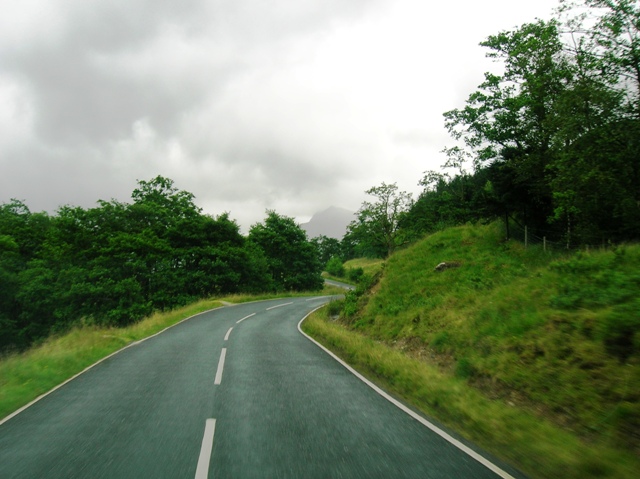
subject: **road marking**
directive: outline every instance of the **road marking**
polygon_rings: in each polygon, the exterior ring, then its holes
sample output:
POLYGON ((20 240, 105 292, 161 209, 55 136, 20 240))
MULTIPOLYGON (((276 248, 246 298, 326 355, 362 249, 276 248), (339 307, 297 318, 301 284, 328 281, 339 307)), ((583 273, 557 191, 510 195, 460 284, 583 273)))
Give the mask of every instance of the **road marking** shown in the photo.
POLYGON ((301 334, 314 343, 337 361, 359 379, 381 396, 386 399, 407 414, 459 449, 478 462, 483 465, 503 479, 515 479, 514 477, 473 450, 406 406, 388 394, 383 390, 363 376, 331 351, 302 331, 301 326, 302 322, 309 316, 323 306, 320 306, 305 316, 298 324, 298 329, 301 334))
POLYGON ((281 304, 271 307, 270 307, 265 310, 270 310, 281 307, 288 305, 294 304, 292 303, 294 302, 290 302, 288 303, 281 304))
POLYGON ((233 327, 231 327, 227 332, 224 338, 224 341, 227 341, 228 340, 231 333, 233 329, 233 327))
POLYGON ((324 295, 326 296, 321 296, 309 298, 304 301, 308 301, 306 302, 314 301, 325 300, 325 303, 327 298, 332 299, 336 298, 344 295, 335 296, 337 295, 324 295))
POLYGON ((208 477, 209 467, 212 451, 216 420, 216 419, 206 419, 205 429, 195 476, 195 479, 207 479, 208 477))
POLYGON ((214 385, 219 385, 221 382, 224 365, 226 354, 227 349, 223 347, 220 357, 216 374, 214 382, 214 385))
POLYGON ((237 321, 236 324, 238 324, 245 320, 246 319, 247 319, 255 315, 257 313, 253 313, 237 321))
POLYGON ((114 352, 98 360, 70 378, 59 384, 48 391, 42 394, 27 404, 16 410, 3 418, 0 418, 0 425, 4 424, 14 417, 21 413, 38 402, 64 386, 101 363, 133 346, 134 346, 153 338, 181 324, 198 316, 203 315, 218 308, 212 308, 212 309, 195 314, 184 319, 150 336, 129 344, 114 352))

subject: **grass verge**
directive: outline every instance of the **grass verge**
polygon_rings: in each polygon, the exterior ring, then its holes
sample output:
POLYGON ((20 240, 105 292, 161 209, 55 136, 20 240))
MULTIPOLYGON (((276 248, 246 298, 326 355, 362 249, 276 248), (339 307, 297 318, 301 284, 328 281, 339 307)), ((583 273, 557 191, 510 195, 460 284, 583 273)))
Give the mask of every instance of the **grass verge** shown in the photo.
MULTIPOLYGON (((310 293, 247 295, 237 295, 214 299, 203 300, 168 312, 156 313, 133 325, 123 328, 102 328, 91 326, 75 328, 64 334, 51 337, 23 353, 0 357, 0 420, 105 357, 135 341, 146 338, 191 316, 231 303, 240 303, 285 297, 317 295, 318 292, 310 293)), ((341 294, 345 292, 340 288, 326 287, 320 294, 324 295, 341 294)))
POLYGON ((74 329, 63 335, 52 337, 23 353, 10 355, 0 360, 0 419, 5 417, 101 359, 135 341, 148 337, 193 315, 222 306, 220 300, 203 300, 169 312, 157 313, 127 328, 101 328, 89 326, 74 329))
POLYGON ((512 406, 501 400, 489 400, 462 379, 445 375, 434 366, 407 356, 398 351, 329 319, 329 307, 309 317, 303 324, 303 330, 330 349, 370 379, 428 415, 534 478, 633 478, 640 469, 640 461, 632 454, 597 443, 587 444, 574 435, 532 414, 512 406))

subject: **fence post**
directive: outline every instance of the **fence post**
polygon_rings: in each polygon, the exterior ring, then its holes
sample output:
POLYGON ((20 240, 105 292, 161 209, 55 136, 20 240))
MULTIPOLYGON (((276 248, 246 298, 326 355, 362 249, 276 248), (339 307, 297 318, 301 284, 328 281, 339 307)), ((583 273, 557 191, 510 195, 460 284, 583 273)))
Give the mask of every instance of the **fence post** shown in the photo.
POLYGON ((546 252, 546 236, 543 236, 543 251, 546 252))
POLYGON ((528 246, 528 228, 529 227, 525 226, 525 250, 528 246))

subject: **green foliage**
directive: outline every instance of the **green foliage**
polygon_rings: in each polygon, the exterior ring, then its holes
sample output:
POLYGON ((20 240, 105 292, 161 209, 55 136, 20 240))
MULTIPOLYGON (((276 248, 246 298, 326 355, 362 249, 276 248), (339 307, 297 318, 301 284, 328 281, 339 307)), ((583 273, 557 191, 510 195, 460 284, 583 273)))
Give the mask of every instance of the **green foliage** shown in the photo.
POLYGON ((471 361, 467 357, 462 357, 456 362, 455 369, 455 376, 464 379, 468 379, 475 375, 476 371, 471 361))
MULTIPOLYGON (((362 317, 360 313, 369 300, 369 294, 371 289, 379 280, 381 275, 379 269, 375 274, 369 275, 363 273, 363 269, 360 267, 356 269, 361 273, 357 275, 358 279, 356 288, 347 292, 344 301, 341 302, 341 308, 340 317, 343 321, 356 327, 371 323, 370 319, 362 317)), ((354 271, 353 268, 348 271, 354 271)))
POLYGON ((622 247, 613 251, 599 254, 587 254, 579 252, 570 259, 553 263, 550 267, 562 274, 557 293, 551 300, 552 306, 565 309, 575 310, 581 308, 588 308, 614 306, 635 298, 640 287, 640 272, 634 267, 639 258, 627 257, 626 248, 622 247))
POLYGON ((346 261, 344 264, 346 270, 357 270, 362 269, 364 273, 370 276, 378 275, 383 268, 385 263, 383 259, 379 258, 357 258, 346 261))
POLYGON ((505 242, 503 225, 497 223, 451 228, 434 234, 405 249, 398 251, 387 260, 381 278, 374 283, 366 281, 346 298, 342 315, 343 324, 377 341, 392 345, 404 345, 440 367, 443 372, 478 386, 491 397, 519 398, 522 402, 563 427, 567 426, 583 438, 600 441, 610 447, 634 448, 640 445, 634 432, 612 413, 623 403, 622 415, 628 414, 632 423, 637 422, 640 399, 631 386, 640 380, 640 245, 629 245, 611 250, 556 254, 512 241, 505 242), (457 263, 457 267, 436 271, 435 266, 442 262, 457 263))
POLYGON ((293 219, 279 215, 273 211, 268 211, 264 223, 259 223, 252 226, 249 233, 248 240, 261 250, 266 259, 267 267, 275 291, 289 291, 318 290, 322 288, 324 281, 321 276, 322 267, 319 260, 316 247, 307 239, 306 234, 293 219))
POLYGON ((344 299, 342 300, 334 300, 330 301, 327 307, 327 313, 330 317, 339 316, 342 311, 344 307, 344 299))
POLYGON ((487 49, 487 56, 501 63, 501 73, 486 73, 484 80, 468 97, 464 106, 444 113, 446 128, 458 145, 443 150, 447 157, 442 171, 426 173, 421 183, 426 188, 401 222, 399 236, 409 240, 452 226, 483 219, 512 218, 527 226, 530 233, 572 245, 638 240, 640 228, 640 129, 640 26, 637 21, 640 11, 639 3, 629 0, 563 0, 555 18, 548 21, 538 20, 488 37, 481 45, 487 49))
POLYGON ((319 236, 311 239, 310 242, 317 248, 320 262, 325 266, 334 257, 343 258, 343 250, 341 242, 337 239, 328 237, 324 235, 319 236))
POLYGON ((345 276, 345 269, 342 260, 338 257, 334 256, 326 263, 325 270, 331 275, 341 278, 345 276))
MULTIPOLYGON (((536 414, 537 408, 529 409, 511 402, 514 398, 510 396, 497 397, 496 390, 488 398, 471 386, 465 378, 474 377, 468 367, 474 364, 463 360, 458 374, 463 378, 452 376, 428 361, 413 354, 405 354, 397 347, 391 347, 362 333, 349 330, 341 323, 329 320, 319 311, 310 316, 302 325, 303 329, 375 383, 432 417, 516 467, 533 478, 582 478, 587 477, 628 478, 635 477, 640 461, 634 452, 624 450, 624 443, 609 445, 596 440, 581 441, 572 430, 553 424, 549 419, 536 414)), ((627 402, 620 402, 612 410, 611 418, 615 423, 628 425, 630 431, 636 431, 640 420, 639 410, 627 402)))
MULTIPOLYGON (((170 179, 159 176, 149 181, 141 181, 132 194, 133 204, 99 200, 97 207, 87 209, 68 206, 61 207, 54 216, 32 212, 22 203, 14 200, 0 207, 0 349, 23 348, 54 333, 60 333, 78 324, 122 327, 136 322, 156 310, 169 310, 201 298, 224 294, 259 292, 273 289, 268 260, 263 249, 240 234, 238 225, 225 214, 215 218, 201 213, 191 193, 178 190, 170 179)), ((309 271, 303 268, 317 263, 317 251, 306 242, 301 254, 291 256, 298 270, 291 280, 294 288, 310 284, 304 276, 309 271)), ((313 283, 314 288, 322 287, 320 280, 313 283)))
POLYGON ((348 226, 348 231, 342 242, 351 243, 350 248, 354 250, 355 256, 375 257, 385 258, 399 246, 405 243, 405 239, 400 228, 402 219, 410 208, 412 204, 411 194, 403 191, 398 191, 397 185, 383 183, 379 186, 373 187, 365 192, 375 198, 375 202, 364 202, 357 214, 357 219, 348 226))
POLYGON ((360 281, 364 275, 364 269, 360 267, 356 268, 349 268, 346 273, 347 277, 350 281, 356 282, 356 283, 360 281))
POLYGON ((599 311, 599 320, 594 327, 593 337, 602 341, 607 352, 625 362, 631 355, 640 354, 640 301, 637 294, 640 290, 640 275, 637 266, 640 262, 637 249, 633 248, 630 254, 625 247, 598 254, 577 254, 569 260, 554 263, 549 267, 559 272, 560 276, 557 294, 551 297, 550 304, 555 307, 571 311, 586 309, 599 311))
POLYGON ((347 320, 347 321, 351 321, 355 317, 359 310, 358 303, 359 303, 360 295, 354 290, 346 292, 344 301, 341 306, 342 307, 341 316, 347 320))

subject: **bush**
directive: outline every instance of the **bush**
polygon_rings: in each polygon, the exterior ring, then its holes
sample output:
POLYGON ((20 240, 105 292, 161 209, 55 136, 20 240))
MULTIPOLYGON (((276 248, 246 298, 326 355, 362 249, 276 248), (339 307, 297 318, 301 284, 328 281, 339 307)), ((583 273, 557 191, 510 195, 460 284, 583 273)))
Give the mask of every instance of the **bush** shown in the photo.
POLYGON ((345 319, 350 319, 354 317, 358 313, 359 309, 358 305, 359 295, 354 291, 348 291, 345 296, 345 298, 342 309, 342 314, 345 319))
POLYGON ((341 312, 343 309, 345 301, 343 300, 333 300, 328 303, 327 313, 330 318, 335 316, 339 316, 341 312))
POLYGON ((640 300, 636 299, 633 303, 616 306, 606 316, 606 320, 602 326, 601 336, 608 353, 618 358, 621 362, 625 362, 630 356, 640 352, 640 300))
POLYGON ((347 270, 347 275, 348 279, 354 282, 358 282, 363 277, 364 273, 364 272, 363 268, 359 267, 357 268, 351 268, 347 270))
POLYGON ((325 269, 330 275, 342 278, 345 274, 345 269, 342 261, 339 257, 333 256, 327 263, 325 269))

